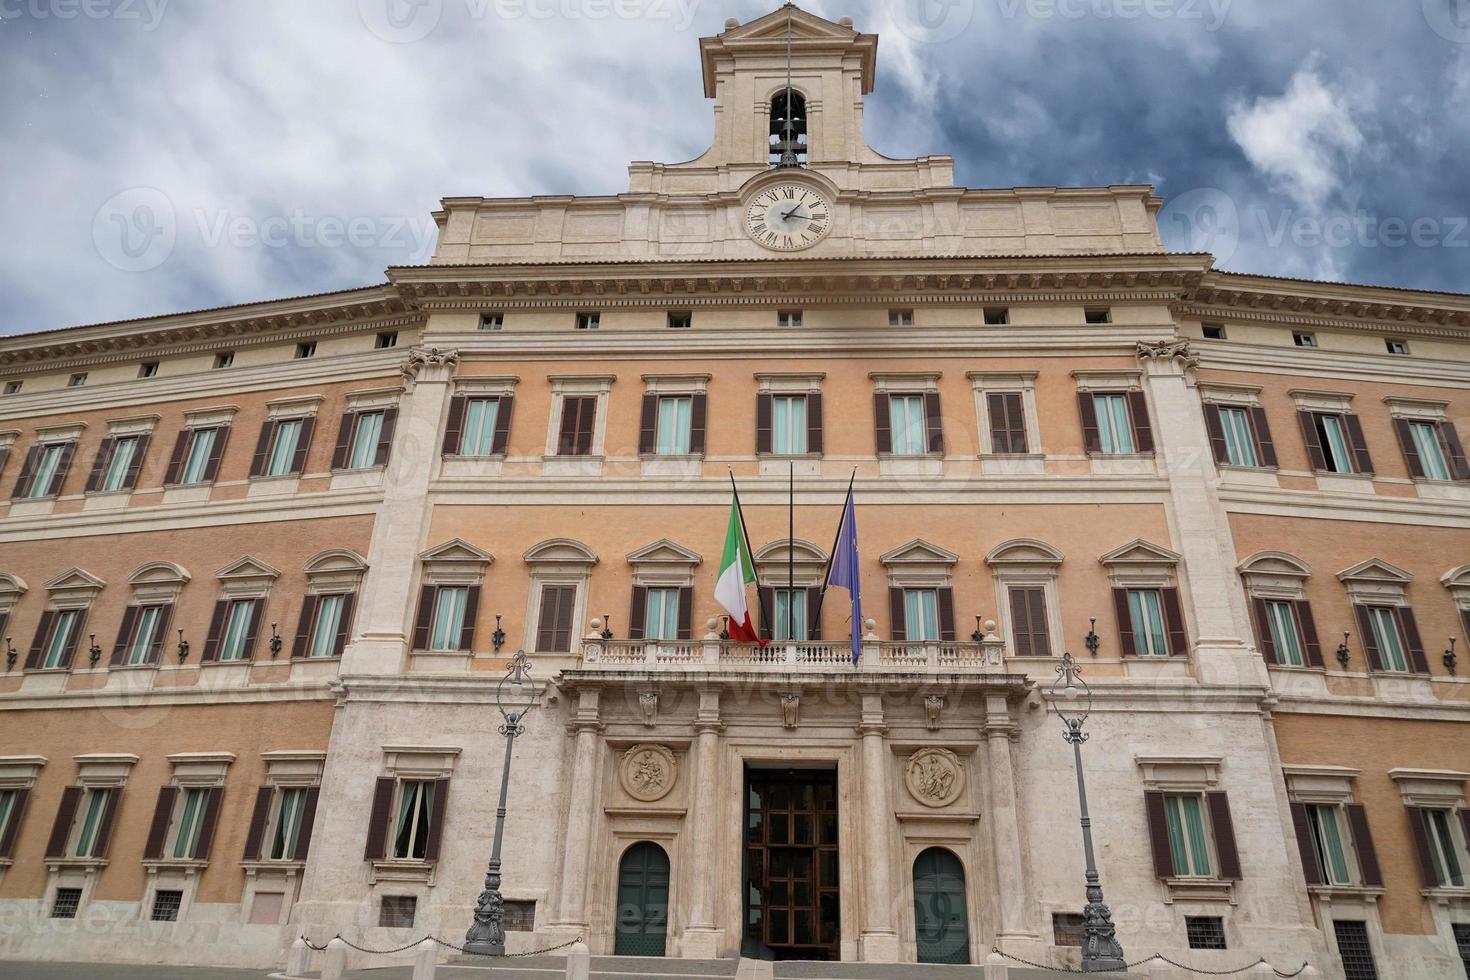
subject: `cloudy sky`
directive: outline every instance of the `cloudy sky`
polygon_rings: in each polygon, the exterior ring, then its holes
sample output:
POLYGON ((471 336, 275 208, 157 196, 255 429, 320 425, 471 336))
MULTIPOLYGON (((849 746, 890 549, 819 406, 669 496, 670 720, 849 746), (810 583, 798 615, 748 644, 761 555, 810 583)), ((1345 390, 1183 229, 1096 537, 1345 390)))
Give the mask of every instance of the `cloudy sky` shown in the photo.
MULTIPOLYGON (((776 3, 701 0, 0 0, 0 86, 8 94, 0 121, 0 334, 339 289, 381 281, 384 266, 425 261, 432 248, 431 212, 442 195, 612 194, 624 189, 629 159, 687 160, 707 147, 713 119, 701 89, 696 38, 720 31, 727 16, 749 21, 776 3)), ((889 156, 952 153, 960 183, 976 187, 1152 182, 1170 202, 1161 221, 1170 248, 1211 250, 1231 270, 1470 292, 1470 0, 805 0, 806 9, 880 34, 878 86, 865 113, 870 143, 889 156)))

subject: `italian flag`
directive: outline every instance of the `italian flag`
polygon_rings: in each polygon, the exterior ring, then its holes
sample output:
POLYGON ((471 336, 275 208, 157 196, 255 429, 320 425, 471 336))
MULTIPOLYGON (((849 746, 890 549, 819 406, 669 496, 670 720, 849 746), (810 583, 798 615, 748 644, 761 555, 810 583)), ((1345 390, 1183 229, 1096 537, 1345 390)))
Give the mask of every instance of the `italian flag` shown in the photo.
POLYGON ((730 615, 728 630, 732 639, 747 642, 761 642, 752 625, 746 599, 746 585, 757 581, 752 559, 746 544, 740 511, 736 502, 733 498, 719 574, 715 589, 715 597, 730 615))

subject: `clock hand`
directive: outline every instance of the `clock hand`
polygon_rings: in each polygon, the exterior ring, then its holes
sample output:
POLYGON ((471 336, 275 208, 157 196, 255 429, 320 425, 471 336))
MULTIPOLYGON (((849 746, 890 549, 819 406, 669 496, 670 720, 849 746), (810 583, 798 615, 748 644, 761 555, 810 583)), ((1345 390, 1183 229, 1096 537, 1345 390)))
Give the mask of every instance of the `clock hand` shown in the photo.
MULTIPOLYGON (((800 210, 802 205, 796 205, 791 211, 785 212, 782 216, 782 220, 790 220, 795 213, 800 210)), ((803 214, 802 218, 807 218, 803 214)))

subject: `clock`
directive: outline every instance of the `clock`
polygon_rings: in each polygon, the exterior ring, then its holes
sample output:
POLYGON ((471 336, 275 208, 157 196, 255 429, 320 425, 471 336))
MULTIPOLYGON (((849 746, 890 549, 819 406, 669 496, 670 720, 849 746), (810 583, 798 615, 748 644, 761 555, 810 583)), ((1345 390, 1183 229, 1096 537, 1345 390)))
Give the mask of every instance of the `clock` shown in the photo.
POLYGON ((758 244, 768 249, 779 251, 793 251, 810 247, 825 237, 832 224, 832 208, 826 198, 819 192, 803 184, 787 183, 768 186, 746 202, 744 220, 746 233, 758 244))

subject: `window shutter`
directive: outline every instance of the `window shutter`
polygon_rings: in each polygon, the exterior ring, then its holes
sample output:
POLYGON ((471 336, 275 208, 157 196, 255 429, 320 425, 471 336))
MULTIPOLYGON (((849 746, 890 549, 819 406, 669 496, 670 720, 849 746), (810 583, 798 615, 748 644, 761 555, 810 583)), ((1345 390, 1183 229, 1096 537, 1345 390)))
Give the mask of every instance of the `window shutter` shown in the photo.
POLYGON ((900 641, 907 639, 906 618, 904 594, 901 588, 890 586, 889 591, 890 621, 891 639, 900 641))
POLYGON ((4 447, 0 447, 0 473, 3 473, 10 453, 10 449, 9 445, 4 447))
POLYGON ((167 785, 160 788, 145 844, 144 860, 158 860, 163 858, 165 842, 179 790, 177 786, 167 785))
POLYGON ((589 455, 592 451, 596 421, 596 416, 598 401, 597 396, 585 396, 580 399, 581 405, 577 420, 576 443, 576 454, 581 455, 589 455))
POLYGON ((1009 600, 1012 630, 1015 645, 1014 656, 1030 657, 1035 655, 1032 648, 1032 637, 1028 603, 1026 594, 1028 590, 1021 588, 1009 588, 1009 600))
POLYGON ((460 455, 462 448, 462 433, 468 398, 463 395, 455 395, 451 399, 441 450, 443 456, 460 455))
POLYGON ((1266 663, 1271 666, 1278 665, 1278 660, 1273 637, 1270 628, 1269 612, 1266 599, 1258 597, 1252 597, 1251 601, 1259 648, 1266 663))
POLYGON ((986 395, 993 452, 1015 454, 1028 452, 1025 424, 1022 392, 993 392, 986 395))
MULTIPOLYGON (((1462 636, 1470 639, 1470 608, 1464 608, 1460 610, 1463 631, 1462 636)), ((1467 835, 1467 841, 1470 841, 1470 835, 1467 835)))
POLYGON ((139 606, 131 605, 125 609, 116 641, 111 656, 110 665, 115 667, 124 664, 133 637, 139 610, 139 606))
POLYGON ((1421 884, 1426 888, 1434 888, 1442 885, 1435 867, 1423 810, 1415 806, 1405 806, 1410 825, 1410 828, 1420 872, 1421 884))
POLYGON ((651 454, 655 452, 656 446, 656 430, 659 398, 656 394, 646 393, 642 396, 640 421, 638 450, 640 454, 651 454))
POLYGON ((81 786, 66 786, 63 791, 45 852, 46 858, 58 858, 65 857, 71 831, 83 791, 81 786))
POLYGON ((578 419, 581 409, 581 398, 572 396, 563 397, 561 420, 558 435, 557 451, 558 455, 572 455, 576 453, 576 437, 578 429, 578 419))
POLYGON ((1257 450, 1258 461, 1262 467, 1275 467, 1279 465, 1267 417, 1264 409, 1258 405, 1250 408, 1250 417, 1257 450))
POLYGON ((1218 405, 1206 402, 1203 406, 1205 423, 1214 459, 1217 464, 1224 464, 1229 462, 1227 445, 1223 429, 1220 409, 1218 405))
POLYGON ((29 788, 20 788, 15 790, 9 819, 3 835, 0 839, 0 859, 8 859, 13 858, 19 830, 24 818, 30 793, 29 788))
POLYGON ((200 659, 204 662, 211 662, 218 658, 219 647, 230 602, 228 599, 220 599, 216 601, 209 625, 204 648, 200 659))
POLYGON ((25 662, 24 669, 29 670, 41 668, 44 648, 56 616, 56 610, 45 610, 40 617, 34 637, 25 662))
POLYGON ((374 466, 382 466, 387 464, 390 455, 398 411, 397 407, 388 407, 383 412, 383 420, 374 461, 374 466))
POLYGON ((347 593, 343 595, 340 608, 337 633, 334 639, 332 651, 333 656, 341 657, 344 653, 347 642, 350 636, 355 602, 355 593, 347 593))
POLYGON ((1361 639, 1365 650, 1370 670, 1381 671, 1385 668, 1373 631, 1368 607, 1356 603, 1354 606, 1361 639))
POLYGON ((65 647, 62 652, 60 666, 63 668, 70 669, 80 638, 85 633, 87 610, 82 609, 65 647))
MULTIPOLYGON (((1438 423, 1439 432, 1446 448, 1451 476, 1456 480, 1470 480, 1470 463, 1467 459, 1466 452, 1453 422, 1445 420, 1438 423)), ((3 467, 3 458, 0 458, 0 467, 3 467)))
POLYGON ((265 474, 272 445, 273 437, 278 427, 278 420, 268 420, 262 423, 253 456, 249 472, 250 477, 259 477, 265 474))
POLYGON ((758 633, 759 637, 768 641, 774 639, 774 621, 776 608, 774 587, 757 585, 757 596, 760 614, 759 616, 758 633))
POLYGON ((316 609, 319 600, 316 595, 306 595, 303 600, 298 626, 293 643, 291 656, 292 660, 304 658, 308 655, 308 646, 316 609))
POLYGON ((1184 623, 1178 589, 1173 586, 1159 589, 1167 633, 1170 656, 1187 656, 1189 652, 1189 644, 1187 632, 1184 623))
POLYGON ((927 432, 927 450, 931 453, 944 453, 942 418, 940 404, 940 397, 938 391, 929 391, 924 394, 925 417, 927 432))
POLYGON ((459 651, 473 651, 473 645, 481 594, 481 586, 475 584, 467 589, 466 602, 458 646, 459 651))
POLYGON ((199 834, 192 857, 196 860, 207 861, 210 856, 213 841, 217 828, 224 790, 223 786, 214 786, 207 790, 199 834))
POLYGON ((264 834, 275 792, 274 786, 266 785, 258 788, 253 808, 242 857, 243 861, 257 861, 263 859, 264 834))
POLYGON ((1413 441, 1411 425, 1410 420, 1403 418, 1394 418, 1393 423, 1404 458, 1411 477, 1422 478, 1426 476, 1421 457, 1413 441))
POLYGON ((805 590, 806 596, 807 635, 809 640, 821 640, 820 608, 821 604, 821 587, 809 587, 805 590))
MULTIPOLYGON (((1360 803, 1348 803, 1345 807, 1362 877, 1362 884, 1371 887, 1383 886, 1383 880, 1364 806, 1360 803)), ((1462 811, 1462 817, 1468 811, 1462 811)))
POLYGON ((158 626, 148 652, 148 663, 157 664, 160 660, 163 647, 170 627, 173 610, 173 603, 161 605, 158 622, 158 626))
POLYGON ((1045 593, 1042 587, 1012 587, 1008 590, 1010 606, 1012 629, 1016 645, 1016 656, 1046 657, 1051 655, 1050 641, 1045 603, 1045 593))
POLYGON ((876 453, 890 453, 892 449, 891 418, 889 397, 886 392, 876 392, 874 396, 875 429, 876 437, 876 453))
POLYGON ((1294 600, 1293 605, 1302 634, 1306 664, 1312 667, 1323 667, 1324 663, 1317 630, 1309 601, 1305 600, 1294 600))
POLYGON ((308 857, 320 792, 320 786, 311 786, 306 790, 296 844, 292 854, 292 859, 298 861, 305 861, 308 857))
POLYGON ((631 591, 631 600, 628 631, 629 639, 638 640, 644 639, 646 627, 646 587, 635 585, 631 591))
POLYGON ((707 394, 702 392, 692 395, 691 404, 690 443, 690 453, 701 455, 706 452, 706 436, 708 412, 707 394))
POLYGON ((1146 791, 1145 796, 1145 807, 1155 876, 1159 878, 1172 878, 1175 873, 1165 810, 1164 793, 1156 791, 1146 791))
POLYGON ((43 447, 39 445, 33 445, 29 449, 23 463, 21 471, 12 493, 12 499, 22 498, 27 495, 34 480, 35 473, 43 447))
POLYGON ((1394 609, 1395 615, 1406 642, 1410 667, 1415 673, 1429 674, 1430 670, 1424 647, 1413 610, 1405 605, 1394 609))
POLYGON ((77 442, 70 442, 63 445, 58 465, 50 486, 46 490, 46 495, 59 495, 62 490, 77 448, 77 442))
POLYGON ((1355 413, 1344 413, 1342 417, 1345 425, 1353 458, 1355 472, 1363 474, 1374 474, 1374 467, 1367 446, 1359 418, 1355 413))
POLYGON ((123 488, 130 491, 135 488, 142 468, 146 460, 151 441, 151 434, 144 434, 138 438, 134 454, 124 480, 123 488))
POLYGON ((343 414, 339 423, 339 427, 331 464, 331 468, 335 470, 346 468, 349 457, 352 437, 357 416, 356 412, 348 411, 343 414))
MULTIPOLYGON (((823 397, 820 391, 813 390, 808 392, 805 397, 807 417, 807 453, 820 454, 824 453, 824 436, 823 397)), ((1470 474, 1465 478, 1470 479, 1470 474)))
POLYGON ((1309 411, 1297 411, 1298 418, 1305 445, 1312 468, 1316 471, 1324 471, 1328 468, 1326 458, 1315 424, 1315 414, 1309 411))
POLYGON ((258 598, 251 601, 242 652, 242 661, 253 661, 257 632, 262 616, 264 598, 258 598))
POLYGON ((692 616, 693 588, 689 586, 679 587, 678 606, 678 640, 690 640, 692 636, 692 616))
POLYGON ((291 473, 296 474, 301 474, 305 472, 311 440, 314 433, 315 416, 307 416, 302 419, 298 433, 297 442, 291 465, 291 473))
POLYGON ((94 849, 94 856, 98 858, 107 858, 111 836, 123 791, 122 786, 112 788, 109 794, 97 828, 94 849))
POLYGON ((556 651, 556 638, 557 616, 561 588, 547 585, 542 588, 537 630, 536 652, 556 651))
POLYGON ((949 587, 936 588, 937 607, 940 631, 940 640, 946 642, 954 641, 956 637, 954 600, 953 589, 949 587))
POLYGON ((416 650, 427 650, 429 646, 432 621, 437 595, 437 587, 430 585, 422 585, 420 592, 419 603, 415 621, 412 639, 412 648, 416 650))
MULTIPOLYGON (((772 453, 773 437, 772 433, 773 395, 768 392, 759 392, 757 396, 756 413, 756 453, 761 454, 772 453)), ((808 408, 810 413, 810 405, 809 401, 808 408)), ((810 426, 810 414, 808 420, 810 426)))
POLYGON ((1136 655, 1137 651, 1126 589, 1116 587, 1112 589, 1115 612, 1119 630, 1121 647, 1120 654, 1124 656, 1136 655))
POLYGON ((505 455, 508 450, 508 437, 514 404, 514 395, 506 394, 497 398, 497 406, 496 425, 493 436, 491 452, 495 455, 505 455))
POLYGON ((231 427, 227 425, 223 425, 216 428, 216 433, 204 474, 204 482, 211 483, 215 481, 217 477, 223 453, 227 443, 231 427))
POLYGON ((1298 802, 1291 802, 1290 808, 1296 840, 1303 869, 1306 885, 1319 885, 1323 883, 1323 875, 1310 827, 1310 818, 1305 804, 1298 802))
POLYGON ((85 492, 89 493, 94 492, 100 488, 102 479, 115 446, 116 439, 109 437, 102 440, 96 452, 85 488, 85 492))
POLYGON ((1241 867, 1227 795, 1224 791, 1207 792, 1206 795, 1219 865, 1219 877, 1227 879, 1238 880, 1242 878, 1241 867))
POLYGON ((1136 452, 1144 453, 1153 452, 1155 447, 1145 393, 1140 390, 1130 390, 1127 395, 1136 452))
POLYGON ((573 585, 556 586, 555 591, 558 597, 554 617, 555 631, 553 645, 547 648, 550 652, 570 652, 572 639, 573 620, 577 590, 573 585))
POLYGON ((395 786, 395 778, 386 777, 377 777, 370 813, 364 857, 367 861, 380 860, 385 856, 390 812, 395 786))
POLYGON ((1077 396, 1083 434, 1084 450, 1090 454, 1096 454, 1102 452, 1093 393, 1085 391, 1079 391, 1077 396))
POLYGON ((439 857, 447 806, 450 780, 446 778, 434 780, 434 786, 428 834, 425 844, 424 860, 429 862, 436 861, 439 857))

